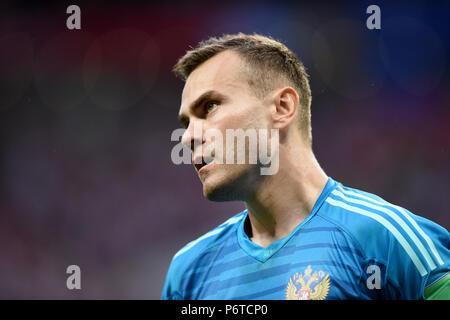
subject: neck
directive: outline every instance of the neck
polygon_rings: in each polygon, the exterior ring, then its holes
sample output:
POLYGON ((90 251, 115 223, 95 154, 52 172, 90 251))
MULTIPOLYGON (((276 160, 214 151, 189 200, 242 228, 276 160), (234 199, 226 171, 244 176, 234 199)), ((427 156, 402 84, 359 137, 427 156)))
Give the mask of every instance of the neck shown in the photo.
POLYGON ((326 185, 328 177, 320 167, 310 148, 284 148, 280 146, 280 165, 278 173, 267 178, 260 184, 253 197, 245 202, 249 215, 250 225, 248 229, 249 236, 253 242, 263 247, 267 247, 270 243, 283 238, 290 234, 311 212, 315 203, 326 185))

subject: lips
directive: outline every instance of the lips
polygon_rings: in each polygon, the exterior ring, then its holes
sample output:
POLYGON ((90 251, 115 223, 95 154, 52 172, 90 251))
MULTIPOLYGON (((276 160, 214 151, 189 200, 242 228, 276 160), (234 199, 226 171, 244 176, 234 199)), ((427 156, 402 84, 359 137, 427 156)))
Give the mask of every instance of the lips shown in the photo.
POLYGON ((208 157, 198 156, 193 159, 193 163, 198 173, 203 167, 204 167, 211 163, 214 159, 213 157, 208 157))

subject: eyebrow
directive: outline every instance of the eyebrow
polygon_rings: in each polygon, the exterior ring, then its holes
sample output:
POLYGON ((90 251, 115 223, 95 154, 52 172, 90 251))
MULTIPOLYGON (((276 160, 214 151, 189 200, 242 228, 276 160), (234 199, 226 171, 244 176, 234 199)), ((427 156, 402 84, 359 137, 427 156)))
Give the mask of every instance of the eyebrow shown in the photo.
MULTIPOLYGON (((189 105, 188 110, 191 112, 201 105, 206 101, 212 99, 220 99, 224 100, 225 96, 217 91, 215 90, 210 90, 208 91, 207 91, 201 95, 193 102, 189 105)), ((186 123, 189 121, 189 117, 186 115, 182 113, 178 114, 178 119, 180 123, 183 127, 186 127, 186 123)))

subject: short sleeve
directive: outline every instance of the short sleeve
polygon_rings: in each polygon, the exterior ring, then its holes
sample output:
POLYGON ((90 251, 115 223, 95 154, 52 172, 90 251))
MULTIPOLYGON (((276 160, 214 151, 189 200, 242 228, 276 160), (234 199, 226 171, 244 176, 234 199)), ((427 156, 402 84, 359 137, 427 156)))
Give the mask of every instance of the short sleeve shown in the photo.
POLYGON ((176 271, 176 265, 173 260, 172 260, 171 264, 168 270, 165 281, 162 291, 161 296, 161 300, 182 300, 182 297, 179 291, 179 286, 178 284, 179 280, 178 278, 179 272, 176 271))
POLYGON ((450 255, 449 251, 450 235, 446 229, 429 220, 411 213, 405 209, 401 209, 405 215, 409 228, 403 236, 389 242, 388 258, 386 268, 386 286, 388 297, 392 299, 412 299, 417 300, 427 298, 425 294, 429 288, 442 280, 447 278, 450 270, 450 255))

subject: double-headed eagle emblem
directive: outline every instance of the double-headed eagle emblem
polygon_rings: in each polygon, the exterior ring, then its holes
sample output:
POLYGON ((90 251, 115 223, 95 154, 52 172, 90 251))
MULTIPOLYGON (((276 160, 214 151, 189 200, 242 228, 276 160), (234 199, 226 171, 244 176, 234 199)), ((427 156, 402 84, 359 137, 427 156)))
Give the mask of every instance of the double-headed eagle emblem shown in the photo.
POLYGON ((286 300, 324 300, 328 294, 330 286, 329 274, 326 274, 322 271, 312 273, 311 266, 308 266, 304 272, 304 274, 296 272, 294 276, 290 278, 286 290, 286 300))

